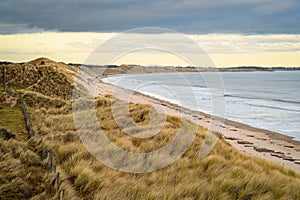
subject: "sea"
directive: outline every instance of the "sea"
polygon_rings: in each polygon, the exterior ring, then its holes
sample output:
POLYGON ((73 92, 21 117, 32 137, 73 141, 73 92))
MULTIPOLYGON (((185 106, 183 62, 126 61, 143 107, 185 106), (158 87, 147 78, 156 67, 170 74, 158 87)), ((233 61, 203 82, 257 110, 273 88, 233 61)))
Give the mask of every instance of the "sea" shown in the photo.
POLYGON ((192 110, 203 112, 246 124, 251 126, 268 130, 294 137, 294 140, 300 141, 300 71, 276 71, 272 72, 214 72, 192 73, 172 73, 150 74, 128 74, 120 76, 114 76, 103 79, 103 81, 127 89, 138 92, 185 107, 192 110))

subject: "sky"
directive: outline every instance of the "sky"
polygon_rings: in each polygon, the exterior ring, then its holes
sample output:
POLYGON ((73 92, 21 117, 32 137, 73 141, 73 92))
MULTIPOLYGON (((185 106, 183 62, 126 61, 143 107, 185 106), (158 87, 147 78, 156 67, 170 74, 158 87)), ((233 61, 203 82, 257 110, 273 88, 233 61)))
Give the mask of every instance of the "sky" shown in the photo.
MULTIPOLYGON (((184 35, 199 45, 207 54, 216 66, 224 67, 231 66, 300 66, 300 0, 209 0, 167 0, 163 1, 123 0, 67 0, 63 1, 53 0, 40 1, 36 0, 0 0, 0 60, 20 62, 34 59, 41 56, 63 62, 84 63, 95 48, 117 36, 124 31, 135 28, 146 27, 160 27, 174 30, 184 35)), ((179 56, 161 51, 144 51, 125 53, 122 57, 114 60, 115 64, 125 63, 151 65, 189 65, 186 61, 179 56)), ((160 41, 166 48, 170 42, 160 37, 160 41)), ((141 34, 135 42, 142 43, 144 38, 141 34)))

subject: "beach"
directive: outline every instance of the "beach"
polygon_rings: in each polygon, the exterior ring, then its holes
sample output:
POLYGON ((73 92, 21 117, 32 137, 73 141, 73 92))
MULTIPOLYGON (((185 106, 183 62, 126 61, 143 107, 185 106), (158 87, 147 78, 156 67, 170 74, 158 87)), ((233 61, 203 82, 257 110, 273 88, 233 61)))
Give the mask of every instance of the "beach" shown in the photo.
MULTIPOLYGON (((103 82, 102 76, 96 73, 91 73, 43 58, 28 63, 18 64, 0 65, 0 74, 4 73, 3 87, 0 91, 0 114, 4 116, 0 118, 1 161, 0 175, 7 181, 2 184, 0 190, 0 199, 151 199, 300 199, 299 187, 300 183, 299 164, 299 144, 290 137, 264 130, 257 129, 238 122, 226 120, 224 124, 216 117, 211 117, 207 111, 197 112, 183 104, 156 96, 155 89, 153 93, 136 92, 122 88, 125 84, 108 84, 103 82), (30 84, 35 76, 34 87, 30 84), (9 98, 10 93, 15 96, 9 98)), ((188 92, 185 99, 190 100, 192 94, 188 92)), ((138 82, 129 80, 133 85, 138 86, 138 82)), ((204 98, 199 93, 197 97, 204 98)), ((143 75, 150 79, 150 75, 143 75)), ((161 83, 155 85, 161 87, 161 83)))
MULTIPOLYGON (((293 140, 293 138, 282 134, 249 126, 245 124, 229 120, 225 120, 224 124, 221 127, 221 137, 223 138, 234 147, 244 153, 255 156, 278 163, 288 168, 290 168, 300 172, 300 142, 293 140)), ((138 92, 134 92, 129 100, 133 103, 148 104, 157 107, 159 106, 163 108, 163 112, 169 115, 185 117, 191 120, 195 123, 203 127, 208 129, 211 121, 211 116, 202 112, 190 110, 169 102, 158 99, 138 92)), ((115 92, 117 86, 99 81, 95 93, 97 95, 102 95, 111 94, 122 100, 122 93, 125 94, 129 92, 127 89, 118 88, 118 94, 116 96, 115 92)), ((161 112, 161 109, 157 110, 161 112)))

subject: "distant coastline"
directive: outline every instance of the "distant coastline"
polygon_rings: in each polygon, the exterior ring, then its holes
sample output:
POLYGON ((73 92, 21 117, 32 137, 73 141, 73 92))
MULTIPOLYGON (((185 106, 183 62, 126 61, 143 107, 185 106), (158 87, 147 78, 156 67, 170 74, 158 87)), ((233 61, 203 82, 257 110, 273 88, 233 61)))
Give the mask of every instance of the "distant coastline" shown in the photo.
MULTIPOLYGON (((91 69, 95 68, 100 69, 98 68, 110 69, 110 74, 122 74, 122 72, 132 69, 138 69, 143 70, 144 73, 153 73, 173 71, 175 70, 179 72, 204 72, 217 71, 215 70, 222 72, 257 72, 261 71, 263 72, 286 71, 300 71, 300 66, 290 67, 281 66, 273 67, 248 66, 225 67, 205 67, 183 66, 155 66, 157 65, 150 66, 146 66, 133 64, 111 65, 94 65, 90 64, 70 63, 64 63, 66 64, 77 67, 81 66, 86 67, 91 69), (118 71, 114 73, 114 69, 118 71)), ((16 62, 4 61, 0 61, 0 65, 14 64, 16 62)), ((24 62, 20 63, 18 64, 24 64, 24 62)))
POLYGON ((80 64, 68 63, 68 65, 79 67, 79 66, 83 66, 91 69, 96 68, 99 70, 99 68, 103 68, 110 71, 108 75, 115 74, 126 73, 127 70, 133 69, 136 71, 143 71, 143 73, 150 73, 169 72, 173 71, 180 72, 210 72, 214 71, 227 72, 265 72, 286 71, 300 71, 300 67, 269 67, 249 66, 227 67, 208 67, 178 66, 152 66, 132 65, 134 64, 128 65, 96 65, 80 64), (114 72, 115 69, 118 72, 114 72))

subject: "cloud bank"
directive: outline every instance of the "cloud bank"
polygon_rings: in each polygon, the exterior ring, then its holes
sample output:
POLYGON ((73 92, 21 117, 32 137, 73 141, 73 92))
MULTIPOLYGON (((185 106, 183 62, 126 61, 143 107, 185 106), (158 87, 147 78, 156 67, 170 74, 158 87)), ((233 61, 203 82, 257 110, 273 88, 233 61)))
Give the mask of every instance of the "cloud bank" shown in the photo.
POLYGON ((299 13, 300 4, 299 0, 226 0, 213 0, 209 1, 205 0, 167 0, 163 1, 157 0, 150 1, 142 0, 69 0, 62 1, 58 0, 46 0, 42 1, 34 0, 2 0, 0 3, 0 34, 6 34, 30 32, 39 32, 42 30, 49 30, 79 32, 117 32, 133 28, 149 26, 158 27, 164 27, 187 33, 280 33, 300 33, 300 11, 299 13))

